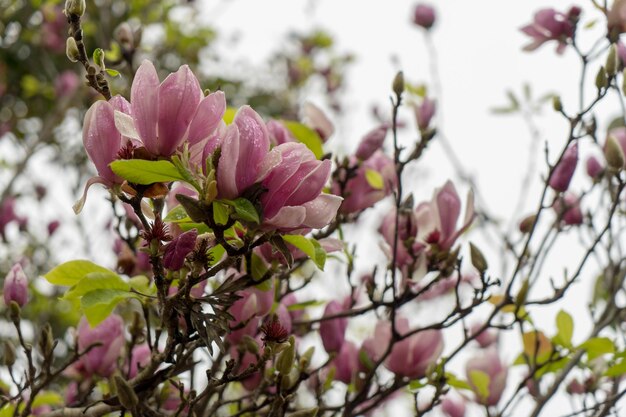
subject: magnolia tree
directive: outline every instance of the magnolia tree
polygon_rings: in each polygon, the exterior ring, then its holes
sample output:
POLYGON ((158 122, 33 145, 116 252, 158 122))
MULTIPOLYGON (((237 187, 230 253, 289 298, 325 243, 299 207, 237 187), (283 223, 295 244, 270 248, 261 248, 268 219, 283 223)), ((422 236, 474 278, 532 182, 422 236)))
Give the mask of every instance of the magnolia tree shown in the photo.
MULTIPOLYGON (((90 210, 111 210, 117 265, 100 265, 86 258, 62 263, 36 276, 27 276, 29 259, 17 258, 3 280, 5 321, 0 378, 0 416, 178 416, 247 415, 286 416, 375 415, 402 403, 408 415, 546 415, 552 403, 567 415, 620 415, 626 390, 622 382, 626 367, 623 327, 625 263, 623 229, 626 146, 626 106, 605 132, 596 126, 597 105, 613 95, 622 100, 626 49, 619 40, 626 27, 626 1, 538 11, 523 32, 531 38, 528 51, 553 43, 559 54, 570 48, 581 61, 578 103, 564 103, 552 96, 555 117, 568 121, 561 146, 546 149, 545 172, 534 212, 518 217, 519 230, 508 234, 498 228, 471 189, 464 202, 452 180, 442 182, 429 200, 416 202, 404 171, 428 154, 428 145, 437 141, 436 101, 424 91, 406 83, 401 72, 391 81, 389 113, 363 137, 354 155, 331 155, 325 142, 334 136, 334 126, 322 109, 305 103, 298 119, 287 94, 285 107, 243 105, 236 109, 226 90, 207 88, 180 56, 181 67, 164 77, 159 75, 156 56, 143 60, 135 55, 138 33, 128 23, 117 28, 119 60, 110 65, 105 51, 90 44, 83 26, 89 15, 84 0, 69 0, 51 18, 69 34, 64 41, 67 58, 84 67, 84 80, 93 92, 67 98, 91 102, 82 120, 83 148, 97 174, 84 181, 84 192, 73 208, 79 217, 91 217, 90 210), (353 235, 365 212, 388 207, 369 234, 369 251, 379 251, 387 260, 362 275, 353 235), (550 292, 534 290, 539 279, 546 281, 546 265, 563 263, 553 255, 559 244, 579 238, 562 278, 553 279, 550 292), (571 304, 551 316, 548 308, 570 298, 573 285, 591 280, 594 290, 587 301, 588 312, 571 304), (582 49, 579 22, 584 12, 602 22, 602 36, 587 50, 582 49), (412 105, 417 127, 410 144, 400 143, 398 111, 412 105), (494 227, 498 233, 498 259, 466 239, 494 227), (41 320, 32 299, 44 297, 50 310, 65 312, 66 320, 41 320), (93 184, 107 188, 110 200, 83 206, 93 184), (589 329, 575 329, 573 317, 585 314, 593 324, 589 329), (133 83, 115 88, 118 71, 125 71, 133 83), (572 179, 582 156, 587 176, 572 179), (595 96, 585 98, 586 85, 595 83, 595 96)), ((14 222, 25 228, 27 219, 16 214, 10 183, 2 197, 2 232, 14 222)), ((422 3, 413 10, 413 23, 428 35, 436 20, 433 8, 422 3)), ((296 90, 308 75, 287 59, 288 91, 296 90)), ((305 55, 329 40, 317 35, 301 45, 305 55)), ((330 72, 322 70, 328 93, 337 91, 330 72)), ((519 109, 515 98, 507 112, 519 109)))

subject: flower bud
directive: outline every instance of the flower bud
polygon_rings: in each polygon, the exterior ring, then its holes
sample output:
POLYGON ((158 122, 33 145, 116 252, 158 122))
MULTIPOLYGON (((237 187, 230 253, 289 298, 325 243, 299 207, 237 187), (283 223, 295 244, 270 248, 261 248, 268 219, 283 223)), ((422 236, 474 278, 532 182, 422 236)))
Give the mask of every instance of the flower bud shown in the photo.
POLYGON ((3 365, 10 367, 15 363, 16 357, 16 353, 14 345, 9 341, 5 339, 4 343, 3 356, 3 365))
POLYGON ((602 175, 604 171, 604 168, 595 156, 590 156, 586 162, 586 171, 589 176, 590 177, 595 180, 599 179, 602 175))
MULTIPOLYGON (((334 319, 325 320, 320 323, 319 333, 322 339, 323 345, 327 352, 339 352, 345 339, 345 333, 347 326, 347 318, 343 317, 334 319)), ((326 307, 324 312, 324 316, 333 316, 343 311, 341 304, 333 299, 326 307)))
POLYGON ((65 5, 65 14, 69 16, 70 15, 76 15, 80 17, 85 13, 86 5, 86 0, 66 0, 65 5))
POLYGON ((383 125, 376 128, 363 137, 356 152, 356 156, 361 160, 366 160, 382 147, 388 130, 387 126, 383 125))
POLYGON ((118 375, 115 375, 113 380, 117 395, 121 405, 125 408, 129 410, 133 410, 137 406, 139 401, 137 396, 135 392, 125 379, 118 375))
POLYGON ((293 367, 295 359, 295 337, 290 335, 289 342, 289 346, 281 352, 276 361, 275 366, 279 373, 283 375, 288 375, 293 367))
POLYGON ((66 54, 68 58, 71 62, 78 62, 80 55, 77 44, 74 38, 72 37, 68 37, 66 43, 66 54))
POLYGON ((556 95, 555 94, 552 98, 552 102, 553 108, 555 111, 560 112, 563 110, 562 102, 560 97, 556 95))
POLYGON ((475 393, 477 397, 477 402, 484 405, 491 406, 495 406, 499 401, 506 385, 508 369, 502 362, 495 348, 491 348, 468 361, 466 365, 466 372, 471 388, 475 393), (488 377, 488 387, 487 392, 482 392, 480 388, 474 382, 473 376, 474 372, 484 374, 488 377))
POLYGON ((621 170, 623 167, 625 162, 625 158, 624 153, 615 136, 609 134, 604 151, 605 157, 608 165, 612 170, 617 171, 621 170))
POLYGON ((435 101, 430 99, 431 98, 426 97, 420 105, 415 108, 415 113, 417 124, 420 130, 420 131, 424 131, 428 128, 435 113, 436 109, 436 105, 435 101))
POLYGON ((530 215, 526 217, 520 222, 519 227, 520 232, 525 234, 530 232, 535 223, 536 219, 536 215, 530 215))
POLYGON ((608 86, 608 80, 606 70, 604 67, 600 67, 600 68, 596 76, 595 83, 595 84, 599 91, 608 86))
POLYGON ((475 245, 470 242, 470 252, 472 265, 478 270, 481 274, 485 272, 488 267, 488 264, 483 255, 481 251, 475 245))
POLYGON ((605 66, 606 72, 609 77, 612 77, 616 75, 618 67, 617 48, 614 43, 609 49, 605 66))
POLYGON ((28 280, 22 268, 21 264, 17 263, 11 269, 5 278, 3 292, 4 290, 4 300, 6 305, 9 306, 13 301, 21 307, 25 305, 28 298, 28 280))
POLYGON ((435 22, 436 18, 434 9, 430 6, 425 4, 418 4, 415 8, 413 16, 413 23, 427 30, 431 29, 435 22))
POLYGON ((394 78, 392 85, 392 88, 394 92, 397 96, 399 96, 403 93, 405 85, 403 71, 399 71, 394 78))
POLYGON ((120 45, 126 49, 131 49, 134 45, 134 38, 131 26, 127 22, 123 22, 119 25, 118 25, 114 32, 114 37, 120 45))
POLYGON ((549 180, 549 186, 558 192, 562 192, 567 191, 577 165, 578 157, 578 148, 577 143, 573 143, 565 152, 557 166, 555 167, 549 180))

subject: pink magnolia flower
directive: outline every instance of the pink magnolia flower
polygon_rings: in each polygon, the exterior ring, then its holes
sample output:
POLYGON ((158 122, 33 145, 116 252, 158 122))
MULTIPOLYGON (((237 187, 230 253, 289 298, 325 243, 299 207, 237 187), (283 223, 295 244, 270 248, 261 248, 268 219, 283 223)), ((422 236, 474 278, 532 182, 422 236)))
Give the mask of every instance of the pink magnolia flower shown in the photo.
POLYGON ((539 10, 534 16, 534 22, 523 27, 521 31, 532 38, 532 42, 524 47, 524 51, 532 51, 538 48, 545 43, 552 40, 557 41, 558 45, 556 50, 558 54, 562 54, 568 42, 574 34, 575 24, 581 12, 580 8, 576 7, 571 7, 567 14, 561 13, 549 8, 539 10))
POLYGON ((427 97, 426 96, 420 105, 414 107, 416 119, 417 124, 419 129, 422 131, 426 130, 429 126, 431 121, 435 114, 436 110, 436 102, 427 97))
MULTIPOLYGON (((396 258, 396 265, 400 267, 412 264, 425 247, 423 243, 415 241, 417 234, 417 221, 414 210, 401 210, 398 220, 398 226, 396 258)), ((388 247, 389 252, 388 257, 392 258, 394 239, 396 232, 395 222, 396 220, 396 210, 392 209, 384 218, 379 228, 379 232, 383 237, 388 247)))
POLYGON ((586 162, 586 171, 589 177, 595 180, 599 179, 602 175, 604 171, 604 168, 597 158, 594 156, 590 156, 586 162))
POLYGON ((479 330, 483 327, 483 323, 476 323, 471 326, 470 335, 476 335, 474 340, 479 344, 481 348, 486 348, 493 345, 497 342, 498 338, 497 332, 493 329, 486 329, 481 332, 477 334, 479 330))
POLYGON ((25 305, 28 299, 28 279, 20 263, 15 263, 5 278, 4 282, 3 291, 4 302, 8 307, 12 302, 16 302, 21 308, 25 305))
MULTIPOLYGON (((390 353, 383 363, 385 367, 397 375, 412 378, 420 378, 424 376, 428 367, 436 362, 443 350, 443 338, 441 330, 426 330, 414 334, 394 344, 390 353)), ((386 351, 391 340, 391 323, 387 321, 378 321, 373 338, 366 339, 362 348, 372 362, 377 362, 386 351)), ((411 331, 407 318, 396 316, 396 328, 401 336, 405 335, 411 331)))
POLYGON ((622 0, 614 0, 614 1, 607 15, 607 19, 608 31, 610 35, 618 36, 620 34, 626 32, 626 1, 622 0))
MULTIPOLYGON (((338 352, 340 351, 345 339, 345 333, 348 323, 347 317, 333 319, 320 321, 320 327, 319 331, 324 347, 327 352, 338 352)), ((327 304, 324 312, 324 316, 331 316, 342 312, 344 309, 340 303, 335 300, 333 300, 327 304)))
POLYGON ((329 178, 332 164, 330 160, 319 161, 307 147, 300 143, 286 143, 275 147, 274 151, 280 155, 282 162, 273 168, 262 182, 263 187, 267 190, 260 198, 263 209, 264 224, 283 229, 308 228, 322 228, 332 221, 342 200, 339 196, 321 193, 329 178))
MULTIPOLYGON (((230 354, 232 358, 239 362, 239 365, 236 370, 239 373, 243 372, 251 366, 256 366, 259 360, 258 356, 247 350, 243 352, 233 345, 230 350, 230 354)), ((249 391, 253 391, 258 387, 262 380, 263 375, 260 371, 256 371, 248 377, 241 381, 244 388, 249 391)), ((260 351, 261 348, 261 344, 257 337, 254 341, 260 351)))
POLYGON ((553 207, 556 213, 566 225, 579 225, 583 223, 583 214, 581 210, 579 198, 575 194, 567 192, 555 200, 553 207))
POLYGON ((267 315, 271 310, 274 300, 274 292, 273 288, 265 291, 256 287, 251 287, 237 293, 242 297, 235 302, 228 311, 235 318, 230 323, 230 327, 234 329, 228 334, 227 338, 232 344, 236 344, 240 342, 244 335, 254 337, 257 333, 260 321, 260 317, 267 315))
POLYGON ((575 143, 568 147, 560 161, 553 171, 550 177, 549 182, 550 187, 559 192, 563 192, 567 190, 576 168, 578 160, 578 144, 575 143))
POLYGON ((462 399, 454 400, 450 395, 446 395, 441 403, 441 409, 447 417, 464 417, 466 412, 466 408, 465 403, 462 399))
POLYGON ((117 361, 120 357, 124 343, 124 322, 120 316, 112 314, 97 326, 92 328, 83 316, 80 321, 77 332, 78 348, 81 353, 92 345, 99 344, 99 346, 92 347, 86 355, 82 356, 77 366, 79 372, 85 376, 97 375, 103 377, 110 377, 118 367, 117 361))
POLYGON ((388 125, 384 124, 372 130, 363 137, 355 154, 358 159, 362 160, 366 160, 372 156, 375 152, 382 148, 388 129, 388 125))
MULTIPOLYGON (((380 150, 375 153, 358 167, 355 177, 349 179, 343 192, 344 201, 338 210, 343 213, 355 213, 370 207, 391 193, 397 186, 397 177, 393 161, 380 150), (368 180, 368 171, 371 171, 382 177, 382 187, 374 187, 368 180)), ((332 189, 333 193, 338 195, 342 192, 338 183, 334 183, 332 189)), ((356 164, 356 159, 350 162, 356 164)))
POLYGON ((302 110, 303 114, 303 122, 318 133, 323 142, 326 142, 330 136, 334 133, 334 127, 332 123, 320 108, 310 102, 306 102, 304 105, 302 110))
POLYGON ((134 346, 131 353, 130 362, 126 364, 125 370, 128 370, 128 378, 133 378, 137 375, 140 370, 149 364, 151 357, 151 351, 147 343, 142 343, 144 344, 134 346))
POLYGON ((470 359, 466 364, 466 375, 472 389, 476 395, 477 401, 481 404, 489 406, 495 406, 499 402, 506 385, 507 375, 508 369, 502 362, 495 348, 489 348, 478 355, 470 359), (472 381, 472 375, 475 371, 485 374, 489 377, 489 382, 488 389, 489 393, 487 397, 482 397, 478 389, 472 381))
POLYGON ((186 64, 176 72, 171 74, 160 84, 156 69, 150 61, 144 60, 136 74, 131 89, 131 112, 116 113, 116 126, 121 133, 135 140, 139 140, 153 156, 171 156, 184 141, 191 147, 199 144, 203 146, 220 123, 226 108, 225 95, 220 91, 204 96, 198 80, 186 64))
POLYGON ((251 186, 263 180, 269 174, 270 170, 278 165, 281 160, 281 154, 277 151, 270 152, 270 141, 268 132, 265 124, 259 115, 250 106, 243 106, 238 111, 231 125, 226 128, 225 136, 222 140, 221 153, 217 169, 217 175, 218 191, 221 198, 233 199, 239 197, 251 186))
POLYGON ((460 214, 461 206, 460 199, 454 186, 451 181, 447 181, 443 187, 435 190, 433 197, 431 201, 422 203, 416 208, 416 212, 418 235, 418 239, 429 244, 436 244, 441 250, 447 250, 451 248, 457 239, 471 224, 474 218, 474 202, 472 191, 468 193, 465 216, 461 227, 457 229, 457 222, 460 214))
POLYGON ((361 365, 359 361, 359 349, 352 341, 346 341, 341 345, 341 349, 336 357, 331 361, 330 366, 335 367, 335 379, 349 385, 361 369, 361 365))
POLYGON ((289 142, 296 142, 292 135, 290 131, 280 122, 276 120, 269 120, 266 125, 270 136, 270 140, 273 145, 278 145, 289 142))
POLYGON ((419 4, 414 8, 413 19, 413 23, 428 30, 434 25, 436 18, 435 11, 433 7, 429 5, 425 4, 419 4))

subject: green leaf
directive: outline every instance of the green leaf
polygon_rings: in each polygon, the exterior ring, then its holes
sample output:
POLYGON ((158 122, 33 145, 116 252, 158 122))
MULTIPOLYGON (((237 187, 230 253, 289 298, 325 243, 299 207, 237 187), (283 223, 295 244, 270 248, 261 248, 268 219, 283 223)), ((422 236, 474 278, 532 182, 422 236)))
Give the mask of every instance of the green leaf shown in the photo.
POLYGON ((460 379, 455 375, 451 373, 447 372, 449 373, 445 373, 446 382, 448 385, 457 389, 471 390, 471 386, 465 381, 460 379))
POLYGON ((127 291, 112 289, 106 289, 102 290, 97 290, 86 293, 81 299, 81 306, 89 323, 92 327, 96 326, 108 317, 116 306, 122 301, 129 298, 137 298, 134 294, 127 291))
POLYGON ((231 206, 235 208, 235 217, 241 220, 258 224, 260 223, 260 219, 259 214, 253 204, 248 200, 242 197, 232 200, 220 200, 224 203, 231 206))
POLYGON ((15 406, 10 403, 6 403, 1 409, 0 407, 0 417, 12 417, 14 416, 15 406))
POLYGON ((557 335, 557 341, 566 346, 571 346, 571 342, 573 334, 574 324, 573 320, 570 314, 563 310, 560 310, 556 317, 557 335))
POLYGON ((46 405, 56 406, 63 405, 64 403, 63 397, 59 394, 55 392, 51 391, 42 391, 37 395, 32 404, 32 409, 35 409, 41 406, 46 405))
POLYGON ((384 180, 381 174, 375 170, 367 169, 365 172, 365 176, 368 183, 373 189, 378 190, 382 190, 384 187, 384 180))
POLYGON ((165 222, 172 222, 176 223, 181 222, 190 222, 191 220, 187 213, 182 205, 178 205, 169 211, 163 220, 165 222))
POLYGON ((130 291, 130 285, 126 282, 118 275, 111 271, 105 272, 93 272, 88 274, 83 278, 65 294, 63 298, 67 300, 77 299, 89 292, 97 290, 112 289, 126 291, 130 291))
POLYGON ((316 265, 320 270, 323 270, 325 264, 326 258, 326 253, 319 243, 314 239, 309 239, 301 235, 282 235, 284 241, 294 246, 306 254, 316 265))
POLYGON ((120 76, 120 72, 116 70, 112 69, 106 69, 107 74, 112 77, 116 77, 120 76))
POLYGON ((225 248, 221 245, 217 245, 208 250, 208 255, 213 259, 210 263, 211 267, 212 266, 219 262, 222 258, 225 252, 225 248))
POLYGON ((152 161, 136 159, 130 160, 117 160, 112 162, 110 166, 114 173, 132 183, 146 185, 160 182, 183 181, 184 179, 179 172, 175 165, 168 161, 163 160, 157 161, 152 161))
POLYGON ((287 310, 290 311, 297 311, 302 310, 309 307, 315 307, 320 306, 326 304, 326 301, 314 300, 310 300, 302 302, 292 304, 288 306, 287 305, 287 310))
POLYGON ((259 256, 252 252, 251 263, 251 270, 252 278, 256 281, 262 279, 265 274, 268 270, 263 260, 259 256))
POLYGON ((409 387, 408 387, 410 391, 417 391, 427 385, 427 384, 419 380, 413 380, 409 382, 409 387))
POLYGON ((626 374, 626 360, 623 360, 613 365, 607 369, 604 373, 605 376, 612 377, 617 377, 626 374))
POLYGON ((476 370, 472 370, 469 375, 469 379, 471 384, 482 401, 486 400, 490 394, 489 388, 490 378, 488 374, 482 371, 476 370))
POLYGON ((592 360, 604 354, 613 353, 615 352, 615 347, 612 341, 605 337, 597 337, 588 340, 579 346, 580 349, 584 349, 587 353, 588 359, 592 360))
POLYGON ((228 209, 224 205, 224 204, 218 201, 213 201, 213 215, 215 223, 219 225, 224 225, 228 222, 229 214, 228 209))
POLYGON ((85 276, 90 273, 96 272, 107 273, 111 272, 110 270, 86 260, 74 260, 62 264, 54 268, 43 276, 53 285, 72 286, 78 283, 85 276))
POLYGON ((93 53, 92 56, 94 63, 100 67, 101 69, 105 69, 105 64, 104 62, 105 58, 105 54, 102 48, 96 48, 93 53))
POLYGON ((222 119, 227 125, 232 124, 232 123, 237 112, 237 108, 231 107, 227 107, 227 108, 222 119))
POLYGON ((133 276, 129 281, 130 287, 134 290, 147 295, 154 295, 156 292, 156 286, 152 285, 150 279, 144 275, 133 276))
POLYGON ((319 159, 324 155, 323 146, 323 142, 319 134, 307 126, 298 122, 282 120, 284 125, 298 141, 302 143, 313 152, 317 159, 319 159))

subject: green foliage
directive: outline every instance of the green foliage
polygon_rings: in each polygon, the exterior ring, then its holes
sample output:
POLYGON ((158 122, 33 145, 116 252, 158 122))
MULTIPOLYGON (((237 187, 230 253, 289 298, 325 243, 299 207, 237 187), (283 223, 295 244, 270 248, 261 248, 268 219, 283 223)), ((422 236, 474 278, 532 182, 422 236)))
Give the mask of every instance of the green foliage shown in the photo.
POLYGON ((283 235, 282 237, 284 241, 294 246, 306 254, 316 265, 321 270, 323 270, 326 259, 326 253, 318 242, 314 239, 310 239, 300 235, 283 235))
POLYGON ((260 220, 259 214, 253 204, 248 200, 242 197, 232 200, 222 200, 220 201, 234 208, 235 212, 233 217, 237 219, 252 223, 259 224, 260 220))
POLYGON ((470 383, 474 388, 476 393, 483 402, 489 397, 490 393, 489 386, 490 382, 490 378, 488 374, 482 371, 478 370, 472 370, 469 374, 470 383))
POLYGON ((566 311, 562 310, 557 314, 556 319, 557 334, 555 337, 555 342, 564 346, 569 347, 571 346, 574 326, 574 323, 572 317, 566 311))
POLYGON ((186 180, 180 173, 176 166, 170 162, 162 160, 158 161, 152 161, 136 159, 130 160, 117 160, 112 162, 110 166, 114 173, 132 183, 137 184, 147 185, 160 182, 182 181, 186 180))
POLYGON ((87 275, 91 273, 110 273, 108 269, 95 264, 92 262, 85 260, 77 260, 64 263, 56 267, 43 276, 52 284, 56 285, 71 286, 76 284, 87 275))
POLYGON ((293 121, 289 121, 283 120, 282 122, 292 134, 296 140, 302 143, 313 152, 317 159, 320 159, 324 153, 322 146, 323 146, 323 142, 319 134, 307 126, 303 124, 293 121))
POLYGON ((375 170, 367 169, 365 172, 365 177, 368 183, 373 189, 378 190, 382 190, 384 187, 384 180, 381 174, 375 170))
POLYGON ((581 344, 578 348, 585 350, 587 354, 588 360, 592 360, 596 358, 605 354, 615 353, 615 346, 611 340, 605 337, 596 337, 588 340, 581 344))

